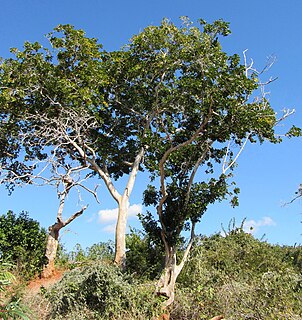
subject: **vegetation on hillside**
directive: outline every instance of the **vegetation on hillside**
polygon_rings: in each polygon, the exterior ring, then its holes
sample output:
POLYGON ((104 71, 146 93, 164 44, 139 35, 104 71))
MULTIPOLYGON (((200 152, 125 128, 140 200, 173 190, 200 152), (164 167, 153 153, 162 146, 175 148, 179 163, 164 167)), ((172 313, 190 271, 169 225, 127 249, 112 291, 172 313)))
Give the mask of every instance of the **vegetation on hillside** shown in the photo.
MULTIPOLYGON (((170 320, 209 319, 215 315, 223 314, 226 319, 263 319, 267 320, 286 319, 302 319, 302 246, 295 247, 274 245, 256 239, 251 235, 246 233, 240 228, 235 228, 226 235, 216 234, 210 237, 200 236, 196 240, 189 260, 180 276, 176 285, 176 301, 165 312, 170 313, 170 320)), ((152 319, 155 315, 159 316, 162 312, 160 306, 163 299, 154 295, 155 286, 160 273, 157 263, 158 259, 151 259, 156 250, 147 237, 133 231, 129 236, 128 243, 139 242, 140 251, 129 249, 128 253, 130 257, 134 255, 136 259, 128 266, 128 270, 123 272, 110 263, 102 253, 107 251, 105 243, 97 246, 105 249, 99 251, 99 255, 90 255, 91 249, 84 250, 79 248, 75 251, 82 254, 73 255, 72 270, 67 272, 61 281, 44 293, 43 298, 50 302, 51 309, 47 319, 152 319)))
POLYGON ((11 271, 12 266, 10 264, 4 263, 0 261, 0 315, 0 319, 4 320, 17 319, 30 320, 31 313, 29 309, 24 304, 20 303, 20 299, 15 298, 9 291, 9 288, 16 279, 14 275, 11 271))
POLYGON ((59 25, 47 37, 49 45, 25 42, 23 49, 11 49, 12 58, 0 60, 0 182, 12 193, 16 185, 34 184, 38 181, 56 187, 59 201, 56 222, 50 226, 47 243, 45 230, 24 211, 18 217, 11 211, 0 217, 0 272, 0 287, 4 313, 1 318, 27 318, 19 302, 26 290, 16 290, 10 281, 14 278, 7 270, 6 261, 15 265, 14 273, 25 281, 41 273, 46 277, 53 275, 55 263, 66 269, 64 277, 51 288, 42 288, 32 301, 25 299, 38 319, 156 319, 163 311, 173 319, 207 319, 222 313, 226 319, 302 319, 302 247, 284 247, 261 242, 234 225, 225 235, 196 236, 195 227, 211 204, 228 199, 233 207, 238 205, 238 191, 233 174, 238 159, 247 143, 280 143, 283 138, 302 135, 300 128, 294 127, 278 136, 275 131, 278 124, 295 111, 286 109, 279 118, 269 102, 265 88, 273 79, 261 81, 262 73, 270 68, 270 63, 259 73, 244 53, 243 63, 237 54, 229 56, 222 48, 220 39, 230 34, 229 23, 219 20, 209 24, 200 18, 197 25, 184 16, 179 27, 165 18, 159 26, 148 26, 119 51, 106 52, 95 38, 88 38, 83 30, 76 30, 72 25, 59 25), (115 243, 100 243, 84 250, 80 244, 70 254, 59 247, 59 231, 83 213, 87 205, 63 220, 63 207, 71 189, 80 187, 96 196, 100 178, 118 208, 115 243), (140 170, 149 174, 148 186, 141 195, 144 206, 151 208, 140 216, 144 232, 132 230, 126 235, 130 197, 140 170), (47 305, 41 313, 36 307, 47 305), (115 187, 118 179, 121 192, 115 187))

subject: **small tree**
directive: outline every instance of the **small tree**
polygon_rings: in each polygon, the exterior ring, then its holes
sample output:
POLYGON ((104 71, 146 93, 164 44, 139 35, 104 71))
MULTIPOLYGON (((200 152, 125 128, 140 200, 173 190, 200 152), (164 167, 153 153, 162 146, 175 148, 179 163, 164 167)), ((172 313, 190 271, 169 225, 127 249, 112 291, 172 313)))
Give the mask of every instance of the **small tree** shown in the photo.
POLYGON ((42 277, 49 277, 53 273, 55 260, 59 243, 59 236, 60 230, 70 224, 74 220, 81 215, 87 209, 88 205, 84 206, 78 211, 70 215, 67 219, 63 219, 63 212, 66 200, 70 192, 74 188, 82 188, 89 192, 93 194, 98 201, 97 196, 95 190, 90 189, 84 185, 84 181, 87 179, 89 175, 84 178, 86 179, 80 180, 80 174, 82 170, 88 169, 84 166, 80 165, 78 166, 62 165, 59 167, 65 171, 59 172, 58 164, 53 165, 52 170, 54 174, 51 178, 44 179, 44 183, 49 184, 55 182, 56 187, 59 200, 59 205, 56 218, 56 222, 48 228, 48 235, 46 247, 45 255, 47 262, 43 268, 42 277))
MULTIPOLYGON (((63 219, 63 212, 67 198, 72 189, 76 189, 80 195, 80 189, 83 189, 93 195, 98 202, 96 191, 98 184, 93 191, 84 184, 92 175, 90 170, 87 174, 87 166, 68 158, 66 154, 62 155, 62 150, 58 146, 53 149, 47 147, 49 155, 46 159, 31 161, 28 157, 25 162, 27 167, 32 169, 25 171, 14 170, 9 164, 8 166, 2 165, 2 174, 0 178, 0 182, 13 187, 18 186, 30 185, 43 186, 50 186, 55 187, 59 201, 59 205, 56 217, 56 222, 48 228, 48 235, 45 254, 46 259, 46 263, 43 269, 42 276, 47 277, 53 273, 55 260, 59 242, 59 233, 61 229, 65 227, 82 214, 86 210, 88 205, 84 206, 78 211, 70 215, 67 219, 63 219)), ((34 133, 39 136, 33 136, 31 132, 25 131, 19 133, 19 145, 25 144, 32 148, 44 145, 46 150, 46 145, 50 144, 48 139, 53 136, 49 128, 42 128, 34 133)), ((33 115, 24 117, 24 121, 34 120, 39 115, 33 115)), ((52 123, 49 120, 46 124, 52 123)))

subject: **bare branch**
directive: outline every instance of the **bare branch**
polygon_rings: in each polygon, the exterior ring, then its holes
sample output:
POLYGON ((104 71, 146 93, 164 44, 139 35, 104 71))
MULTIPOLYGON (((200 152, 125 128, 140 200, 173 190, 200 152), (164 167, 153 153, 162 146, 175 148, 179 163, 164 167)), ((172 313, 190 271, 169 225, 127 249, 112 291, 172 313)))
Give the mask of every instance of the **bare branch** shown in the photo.
POLYGON ((275 124, 276 125, 283 121, 284 120, 288 117, 295 113, 296 110, 294 109, 283 109, 283 112, 282 116, 278 119, 277 120, 275 124))
POLYGON ((300 184, 300 185, 297 192, 296 191, 296 195, 291 201, 287 202, 284 204, 282 205, 285 206, 291 204, 297 200, 297 199, 302 198, 302 184, 300 184))
POLYGON ((182 270, 184 265, 187 260, 192 246, 195 238, 195 227, 196 223, 194 222, 192 222, 191 229, 190 239, 188 244, 186 248, 183 256, 181 261, 177 267, 177 277, 181 270, 182 270))
POLYGON ((79 216, 83 214, 83 213, 88 207, 88 205, 87 205, 83 207, 82 208, 82 209, 71 215, 64 223, 64 227, 66 226, 79 216))
POLYGON ((231 139, 228 144, 226 153, 224 159, 222 169, 222 173, 224 174, 231 168, 232 168, 238 159, 240 155, 245 147, 251 135, 251 133, 249 133, 244 140, 238 152, 232 161, 228 164, 227 163, 228 154, 229 154, 231 139))

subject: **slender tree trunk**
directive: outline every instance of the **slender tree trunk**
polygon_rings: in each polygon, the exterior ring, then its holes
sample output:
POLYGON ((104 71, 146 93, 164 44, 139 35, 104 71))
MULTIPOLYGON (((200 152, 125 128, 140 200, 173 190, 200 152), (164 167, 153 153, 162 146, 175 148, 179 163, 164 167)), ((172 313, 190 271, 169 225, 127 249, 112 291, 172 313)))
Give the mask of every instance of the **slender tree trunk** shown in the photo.
POLYGON ((115 256, 114 263, 121 267, 123 269, 125 269, 126 265, 126 233, 127 221, 129 202, 129 197, 125 194, 124 194, 119 203, 118 210, 118 218, 116 226, 115 248, 115 256))
POLYGON ((58 222, 49 227, 49 231, 46 246, 46 251, 45 256, 47 260, 47 261, 43 269, 42 274, 41 273, 42 278, 46 278, 50 277, 53 273, 55 269, 54 264, 57 252, 58 246, 59 232, 62 227, 63 227, 63 223, 59 220, 58 222))
POLYGON ((139 152, 136 156, 134 163, 132 165, 132 169, 130 174, 128 180, 126 187, 122 196, 114 198, 118 201, 118 217, 116 226, 115 245, 115 254, 114 263, 123 269, 125 269, 126 265, 126 233, 127 221, 129 205, 129 199, 133 189, 135 181, 139 168, 141 162, 144 154, 144 148, 141 148, 139 152))

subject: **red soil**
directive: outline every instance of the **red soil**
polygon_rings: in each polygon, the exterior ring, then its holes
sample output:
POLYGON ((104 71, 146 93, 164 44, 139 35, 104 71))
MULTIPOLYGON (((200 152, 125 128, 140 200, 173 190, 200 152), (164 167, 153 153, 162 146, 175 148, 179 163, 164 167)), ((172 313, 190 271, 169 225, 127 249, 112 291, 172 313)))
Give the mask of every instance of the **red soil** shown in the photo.
POLYGON ((66 271, 63 270, 55 270, 51 276, 47 278, 37 278, 29 282, 28 286, 27 286, 30 291, 33 292, 38 292, 42 286, 46 288, 47 288, 52 285, 61 280, 62 277, 64 272, 66 271))

